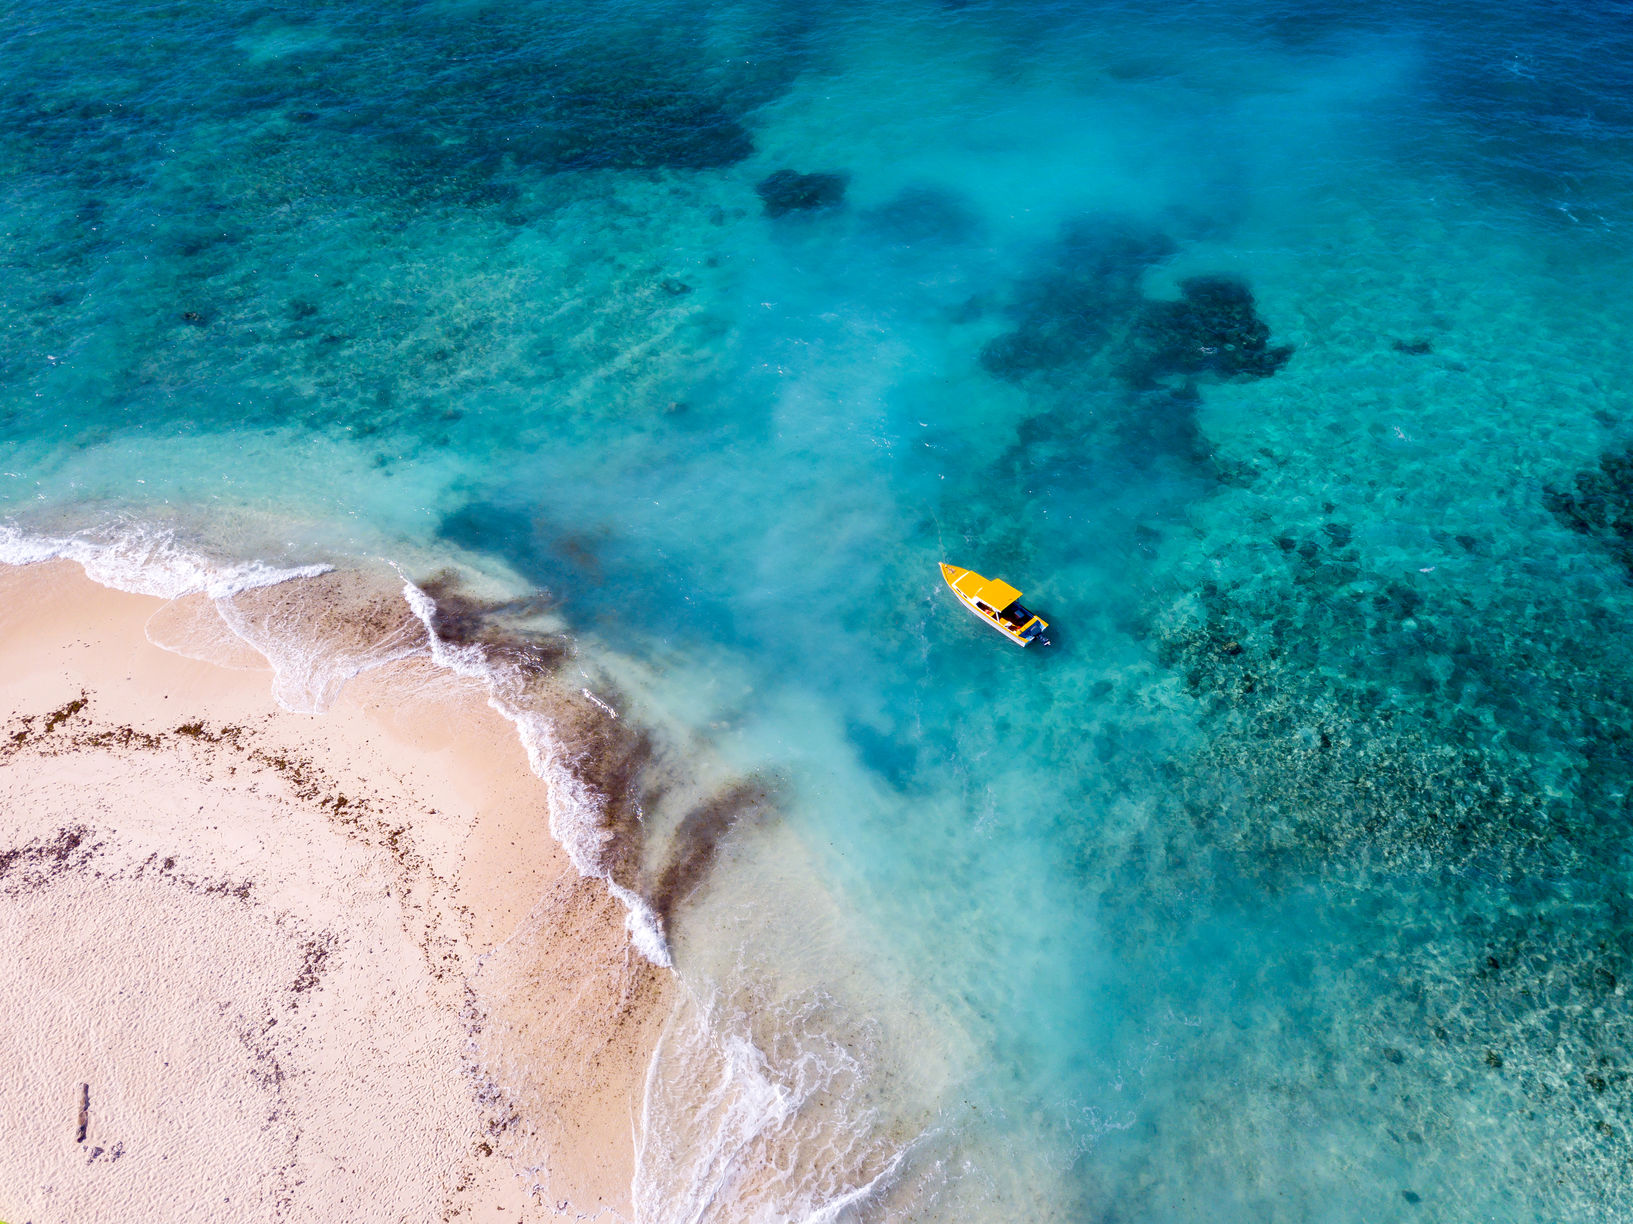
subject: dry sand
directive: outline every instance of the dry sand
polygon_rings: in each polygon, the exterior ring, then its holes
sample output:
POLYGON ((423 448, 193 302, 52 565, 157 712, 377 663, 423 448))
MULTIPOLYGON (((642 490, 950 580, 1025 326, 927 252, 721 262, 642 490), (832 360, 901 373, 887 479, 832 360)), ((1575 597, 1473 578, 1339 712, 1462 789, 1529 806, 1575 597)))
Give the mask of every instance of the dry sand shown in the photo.
POLYGON ((646 1065, 673 999, 671 978, 630 951, 621 909, 599 882, 582 880, 548 834, 544 792, 510 726, 487 706, 479 688, 411 657, 353 679, 327 715, 296 715, 274 704, 264 658, 219 631, 204 598, 168 602, 96 587, 71 562, 0 570, 0 1157, 0 1218, 6 1221, 515 1220, 628 1215, 635 1135, 646 1065), (182 645, 214 662, 161 650, 150 638, 182 645))

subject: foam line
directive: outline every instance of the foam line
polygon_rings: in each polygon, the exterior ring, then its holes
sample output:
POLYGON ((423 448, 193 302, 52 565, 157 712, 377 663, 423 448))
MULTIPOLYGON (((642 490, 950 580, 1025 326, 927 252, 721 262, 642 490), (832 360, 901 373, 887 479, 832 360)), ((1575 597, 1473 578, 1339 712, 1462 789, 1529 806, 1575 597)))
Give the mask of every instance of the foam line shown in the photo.
POLYGON ((803 1218, 800 1224, 837 1224, 841 1214, 849 1208, 865 1203, 877 1193, 888 1188, 895 1178, 910 1149, 910 1145, 898 1149, 884 1167, 865 1183, 839 1194, 803 1218))
POLYGON ((291 623, 279 623, 277 617, 245 610, 232 597, 212 601, 216 614, 229 631, 268 660, 274 671, 273 698, 286 709, 307 713, 321 713, 329 708, 347 682, 367 670, 420 653, 425 646, 418 633, 410 630, 407 622, 394 625, 372 640, 342 644, 320 628, 301 631, 299 607, 291 623))

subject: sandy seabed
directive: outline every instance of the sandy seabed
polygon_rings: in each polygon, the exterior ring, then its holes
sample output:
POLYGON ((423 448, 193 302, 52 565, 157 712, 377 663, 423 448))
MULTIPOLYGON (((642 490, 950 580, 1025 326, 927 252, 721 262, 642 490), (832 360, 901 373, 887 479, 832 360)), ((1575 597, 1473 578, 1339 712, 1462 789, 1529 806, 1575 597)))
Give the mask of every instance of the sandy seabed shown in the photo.
POLYGON ((0 1062, 0 1219, 10 1222, 626 1218, 647 1062, 673 1002, 672 978, 631 951, 621 908, 598 881, 582 879, 548 833, 545 785, 532 772, 512 727, 488 706, 480 687, 412 657, 364 673, 324 715, 293 714, 273 702, 266 659, 209 626, 204 597, 167 601, 100 588, 69 561, 0 569, 0 1062), (153 641, 198 643, 187 658, 153 641))

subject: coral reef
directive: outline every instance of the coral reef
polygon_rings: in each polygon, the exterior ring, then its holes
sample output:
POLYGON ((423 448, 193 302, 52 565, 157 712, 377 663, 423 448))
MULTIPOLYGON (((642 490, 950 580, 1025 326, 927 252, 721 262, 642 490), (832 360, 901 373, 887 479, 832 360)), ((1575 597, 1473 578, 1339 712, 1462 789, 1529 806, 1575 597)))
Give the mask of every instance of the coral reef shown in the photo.
POLYGON ((1269 326, 1258 316, 1251 290, 1235 277, 1205 276, 1183 280, 1179 300, 1149 299, 1140 290, 1145 273, 1177 250, 1173 241, 1159 232, 1117 221, 1094 220, 1071 223, 1047 258, 1048 270, 1023 284, 1009 313, 1017 326, 987 343, 981 362, 992 375, 1015 383, 1037 374, 1059 373, 1106 359, 1114 375, 1130 387, 1142 390, 1171 377, 1264 378, 1278 371, 1291 358, 1292 346, 1271 346, 1269 326))

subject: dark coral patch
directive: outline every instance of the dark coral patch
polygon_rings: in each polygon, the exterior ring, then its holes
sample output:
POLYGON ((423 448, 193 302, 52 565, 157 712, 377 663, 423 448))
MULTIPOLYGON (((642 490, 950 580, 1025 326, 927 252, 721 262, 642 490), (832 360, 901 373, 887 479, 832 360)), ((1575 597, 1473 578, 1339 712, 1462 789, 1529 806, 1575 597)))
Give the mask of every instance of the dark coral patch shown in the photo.
POLYGON ((757 185, 756 190, 762 201, 766 215, 775 218, 797 211, 810 211, 834 207, 843 202, 848 180, 848 175, 836 173, 817 173, 803 174, 784 168, 768 176, 757 185))
POLYGON ((1170 378, 1264 378, 1276 372, 1291 358, 1292 347, 1270 345, 1270 328, 1258 315, 1252 293, 1240 279, 1223 276, 1194 277, 1182 282, 1179 300, 1154 300, 1143 295, 1140 284, 1148 270, 1175 253, 1175 242, 1160 232, 1128 223, 1099 219, 1067 225, 1046 272, 1023 283, 1010 312, 1016 327, 988 343, 980 356, 988 373, 1013 382, 1038 374, 1064 374, 1096 360, 1108 361, 1118 380, 1140 391, 1170 378))
POLYGON ((1252 293, 1243 282, 1231 277, 1209 276, 1186 279, 1181 285, 1182 297, 1176 301, 1147 301, 1139 309, 1129 333, 1120 373, 1134 385, 1143 386, 1172 375, 1194 376, 1208 374, 1224 378, 1264 378, 1278 371, 1291 358, 1292 346, 1270 346, 1270 328, 1257 314, 1252 293))
POLYGON ((1567 526, 1602 543, 1633 578, 1633 444, 1623 449, 1604 453, 1596 467, 1580 472, 1568 486, 1546 488, 1543 501, 1548 509, 1567 526))

